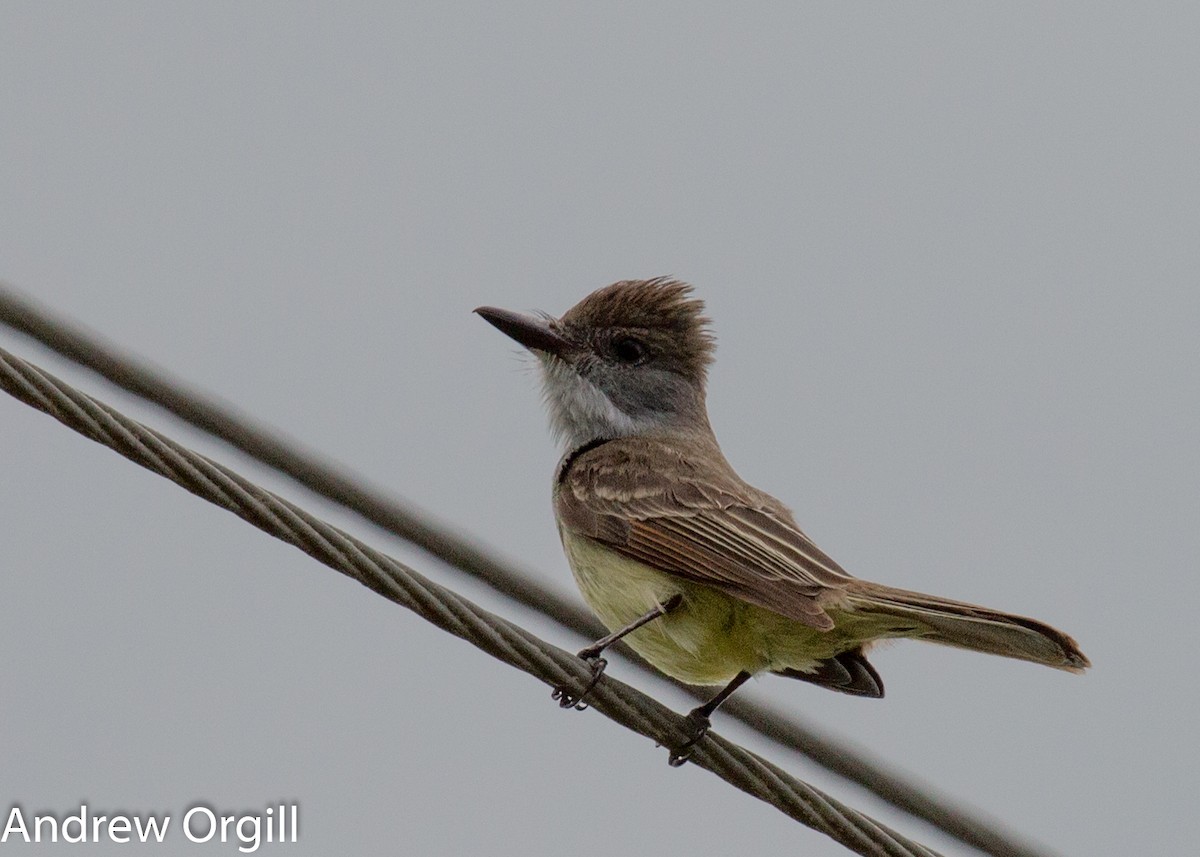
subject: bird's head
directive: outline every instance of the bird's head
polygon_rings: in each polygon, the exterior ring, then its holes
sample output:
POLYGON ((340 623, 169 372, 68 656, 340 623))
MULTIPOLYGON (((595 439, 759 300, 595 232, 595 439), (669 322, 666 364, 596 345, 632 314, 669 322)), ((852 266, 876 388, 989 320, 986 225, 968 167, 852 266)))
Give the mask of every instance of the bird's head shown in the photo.
POLYGON ((593 292, 557 319, 548 315, 530 315, 484 306, 475 312, 537 356, 542 372, 544 394, 553 428, 570 449, 597 438, 710 432, 705 407, 706 369, 715 347, 701 300, 691 297, 692 286, 667 278, 618 282, 593 292))

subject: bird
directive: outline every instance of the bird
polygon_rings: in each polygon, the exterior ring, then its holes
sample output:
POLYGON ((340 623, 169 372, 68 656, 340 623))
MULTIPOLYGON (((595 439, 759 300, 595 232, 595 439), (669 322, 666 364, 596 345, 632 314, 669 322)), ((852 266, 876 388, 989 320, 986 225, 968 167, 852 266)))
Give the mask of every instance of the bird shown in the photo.
POLYGON ((881 639, 913 638, 1028 661, 1078 673, 1091 665, 1071 636, 1035 619, 855 578, 814 544, 781 501, 741 479, 723 455, 707 416, 707 369, 714 357, 715 339, 703 304, 689 284, 669 277, 619 281, 591 293, 560 317, 481 306, 474 311, 536 356, 551 427, 564 449, 553 480, 553 508, 564 553, 583 598, 611 633, 578 652, 592 666, 592 679, 580 692, 558 687, 554 693, 562 706, 581 708, 607 665, 600 653, 620 639, 659 671, 686 684, 722 688, 687 715, 689 739, 671 750, 670 764, 682 765, 711 725, 711 714, 752 676, 769 672, 859 697, 882 698, 885 686, 866 654, 881 639))

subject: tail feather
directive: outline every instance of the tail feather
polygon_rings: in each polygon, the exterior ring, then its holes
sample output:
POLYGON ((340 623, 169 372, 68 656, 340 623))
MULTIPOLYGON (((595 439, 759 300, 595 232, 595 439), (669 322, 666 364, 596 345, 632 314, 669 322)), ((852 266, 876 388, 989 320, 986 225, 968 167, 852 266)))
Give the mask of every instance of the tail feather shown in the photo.
POLYGON ((818 662, 811 672, 788 668, 777 670, 775 674, 797 679, 855 696, 874 698, 882 698, 884 694, 883 682, 875 669, 867 660, 861 649, 841 653, 832 658, 818 662))
POLYGON ((1090 662, 1071 637, 1042 622, 966 603, 857 580, 858 585, 848 593, 850 603, 860 612, 896 618, 912 625, 913 636, 947 645, 1034 662, 1077 673, 1090 666, 1090 662))

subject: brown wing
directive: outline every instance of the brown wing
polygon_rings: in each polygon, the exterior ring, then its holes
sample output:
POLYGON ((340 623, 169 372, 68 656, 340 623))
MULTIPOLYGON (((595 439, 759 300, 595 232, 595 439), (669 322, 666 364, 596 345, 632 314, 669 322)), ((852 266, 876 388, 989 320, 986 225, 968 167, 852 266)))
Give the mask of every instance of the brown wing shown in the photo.
POLYGON ((785 506, 739 480, 712 441, 622 439, 608 441, 566 459, 556 485, 555 504, 561 522, 575 532, 594 538, 626 556, 666 572, 707 585, 824 631, 834 625, 822 608, 845 588, 851 577, 800 531, 785 506))

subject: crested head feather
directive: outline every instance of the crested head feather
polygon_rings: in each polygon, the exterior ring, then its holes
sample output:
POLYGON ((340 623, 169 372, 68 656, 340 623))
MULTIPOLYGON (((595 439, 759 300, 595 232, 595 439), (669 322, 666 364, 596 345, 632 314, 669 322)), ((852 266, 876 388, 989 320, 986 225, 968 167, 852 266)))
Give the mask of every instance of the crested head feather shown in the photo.
POLYGON ((665 340, 673 357, 686 372, 702 379, 707 365, 712 362, 715 348, 715 339, 709 328, 710 321, 704 314, 704 302, 692 296, 693 286, 670 277, 664 276, 645 280, 626 280, 617 282, 593 292, 565 313, 559 323, 568 330, 589 330, 605 329, 630 333, 639 333, 653 340, 665 340))

